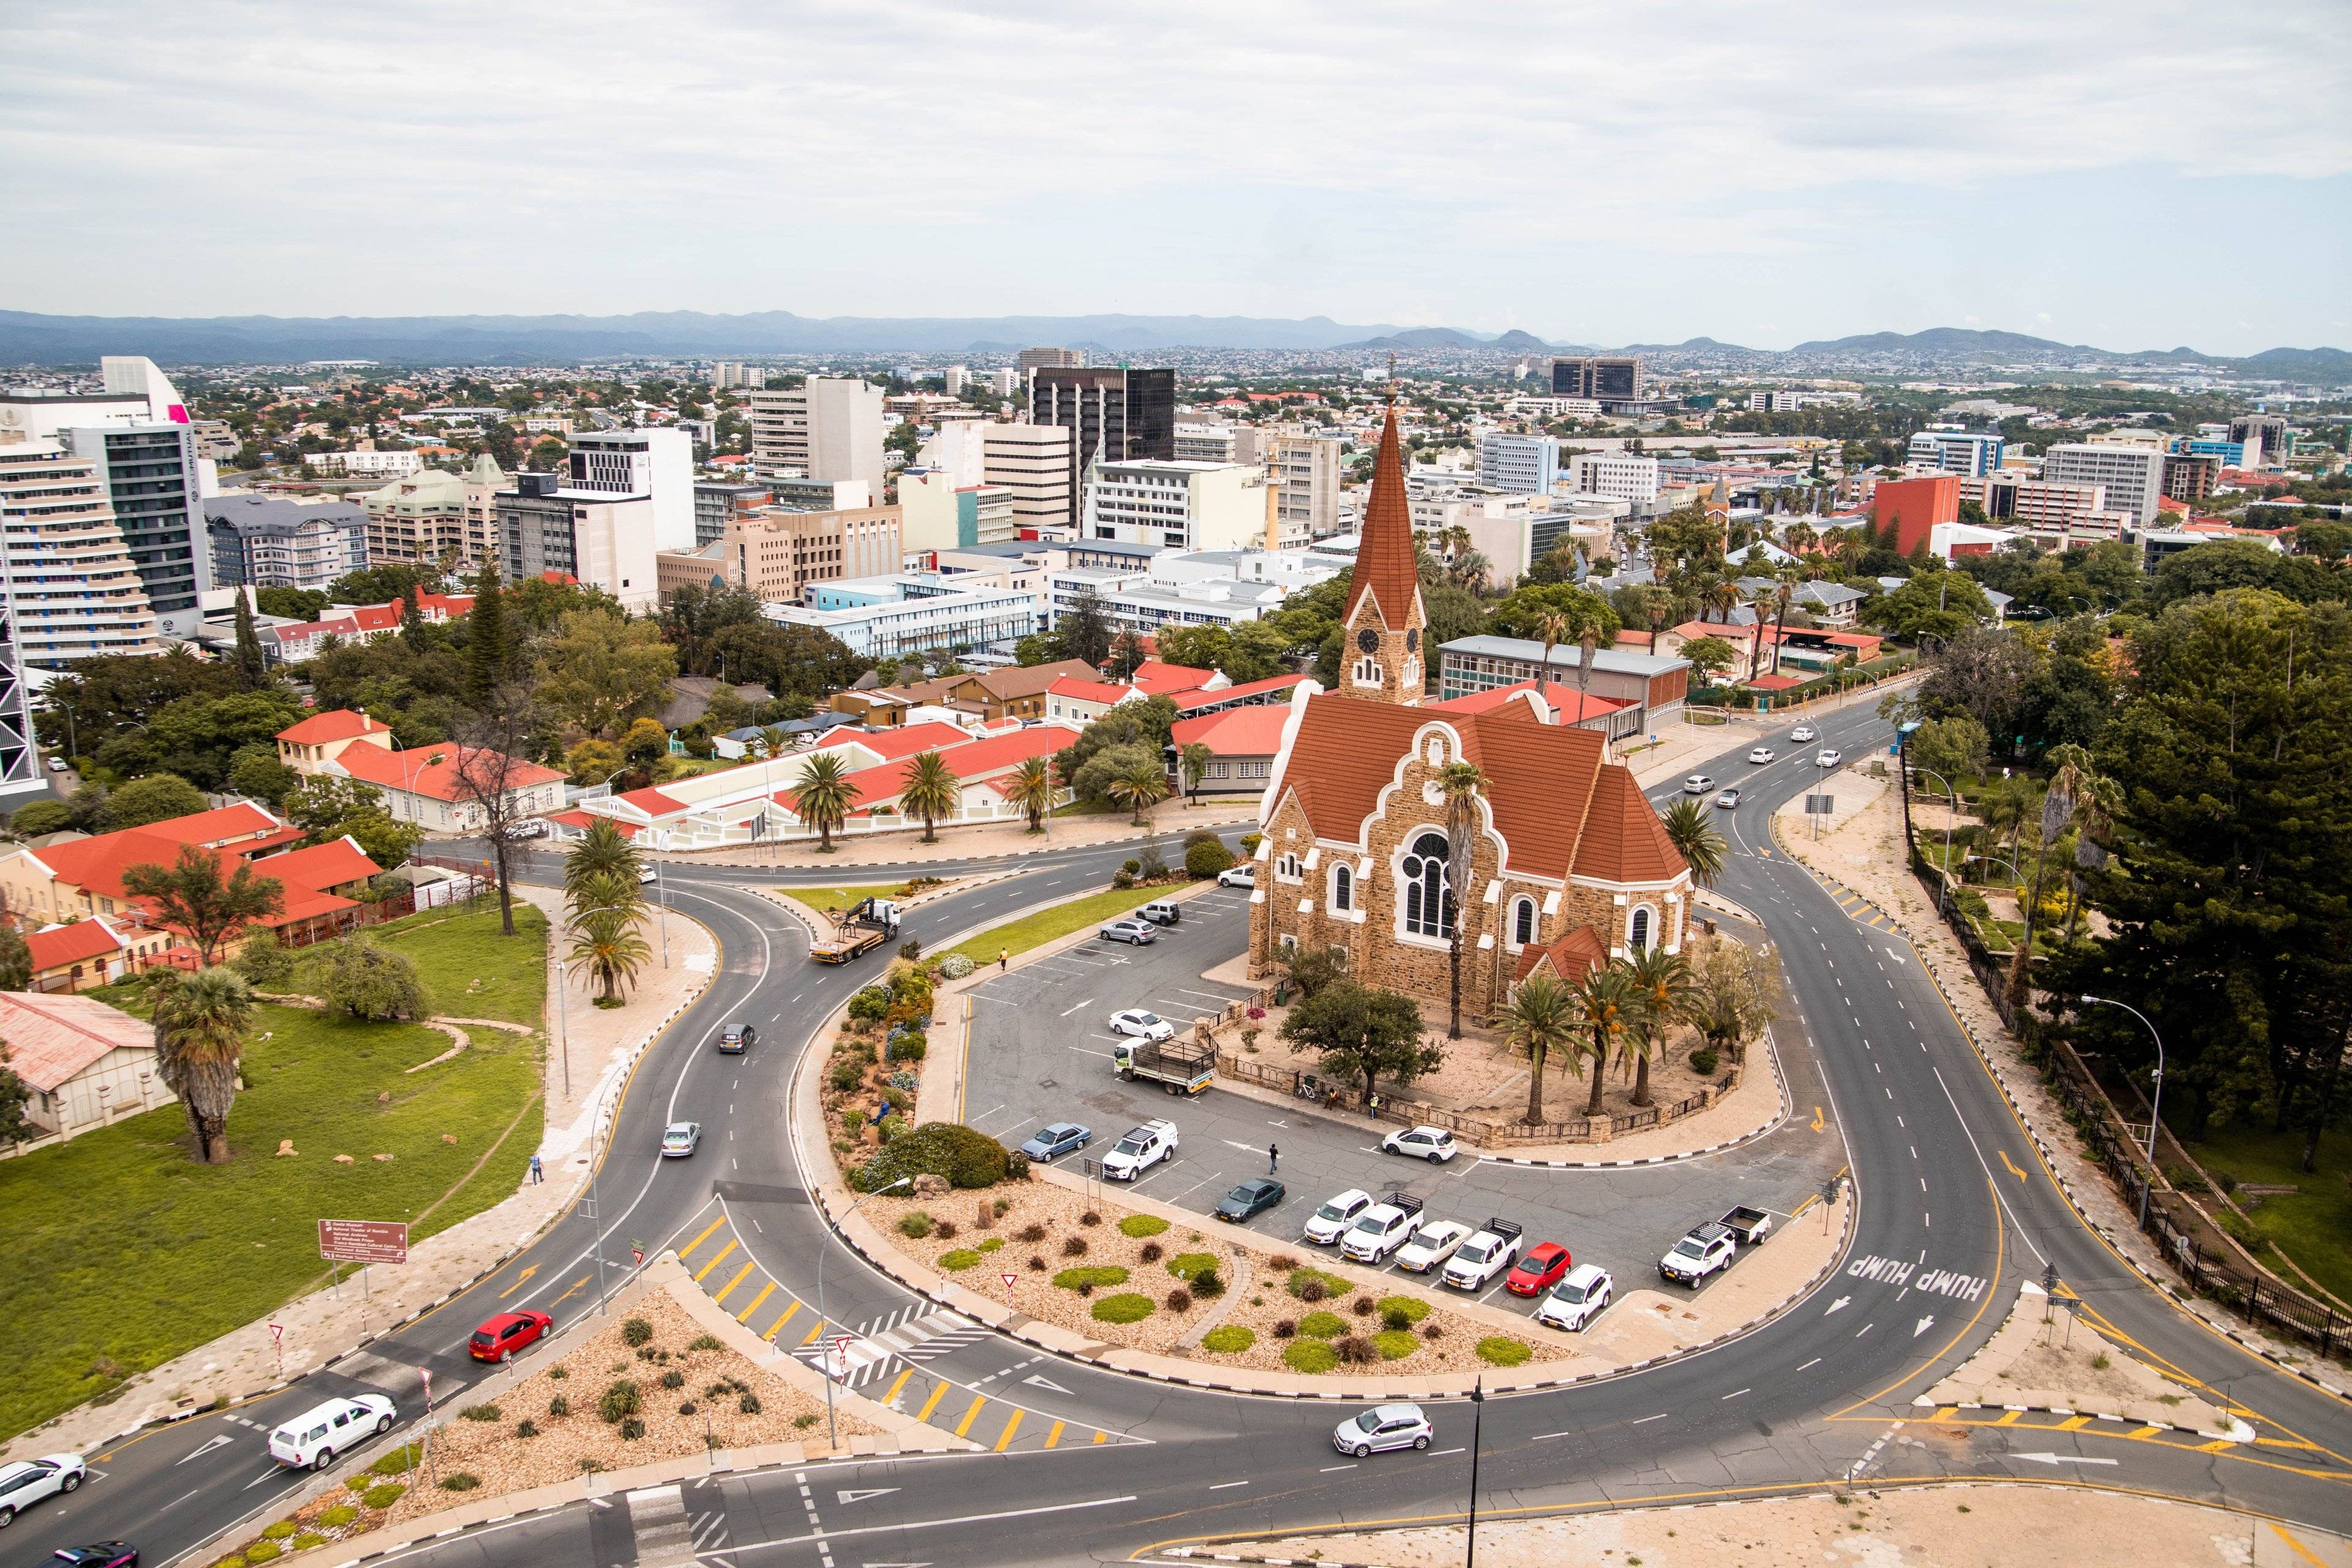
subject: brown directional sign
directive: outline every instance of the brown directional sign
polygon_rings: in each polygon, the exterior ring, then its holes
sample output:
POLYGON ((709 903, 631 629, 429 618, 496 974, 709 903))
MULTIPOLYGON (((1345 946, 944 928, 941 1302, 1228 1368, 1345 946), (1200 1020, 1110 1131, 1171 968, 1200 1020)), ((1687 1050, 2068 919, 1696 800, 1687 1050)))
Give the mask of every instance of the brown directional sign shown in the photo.
POLYGON ((404 1264, 408 1258, 408 1225, 404 1222, 390 1222, 320 1219, 318 1223, 320 1248, 321 1258, 363 1264, 404 1264))

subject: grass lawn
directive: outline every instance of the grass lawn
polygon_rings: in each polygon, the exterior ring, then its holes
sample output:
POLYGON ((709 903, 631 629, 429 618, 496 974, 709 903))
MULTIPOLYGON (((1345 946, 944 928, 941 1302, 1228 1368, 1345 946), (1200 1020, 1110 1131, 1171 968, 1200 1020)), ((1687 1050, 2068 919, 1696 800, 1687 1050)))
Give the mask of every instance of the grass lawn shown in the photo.
POLYGON ((787 886, 778 889, 802 903, 821 912, 831 908, 848 909, 868 898, 893 900, 898 896, 902 882, 879 885, 845 885, 823 888, 796 887, 787 886))
MULTIPOLYGON (((546 918, 539 909, 519 900, 514 906, 517 936, 504 938, 494 899, 483 899, 481 909, 469 913, 463 909, 429 910, 368 930, 371 937, 384 946, 405 952, 415 961, 435 1013, 453 1016, 504 1019, 535 1029, 541 1027, 545 994, 546 918)), ((289 990, 317 995, 318 961, 299 963, 289 990)))
POLYGON ((1136 907, 1175 891, 1179 884, 1108 890, 1086 895, 990 929, 947 951, 964 953, 978 963, 994 963, 1001 950, 1019 953, 1124 913, 1136 907))
MULTIPOLYGON (((2352 1173, 2352 1130, 2338 1128, 2323 1135, 2314 1170, 2306 1174, 2298 1168, 2305 1135, 2299 1130, 2283 1136, 2252 1130, 2221 1129, 2192 1149, 2198 1160, 2217 1179, 2226 1173, 2240 1184, 2297 1185, 2300 1192, 2263 1196, 2258 1205, 2242 1192, 2238 1197, 2263 1237, 2291 1257, 2324 1288, 2341 1299, 2352 1300, 2352 1186, 2347 1186, 2347 1173, 2352 1173)), ((2292 1281, 2291 1271, 2277 1270, 2292 1281)))

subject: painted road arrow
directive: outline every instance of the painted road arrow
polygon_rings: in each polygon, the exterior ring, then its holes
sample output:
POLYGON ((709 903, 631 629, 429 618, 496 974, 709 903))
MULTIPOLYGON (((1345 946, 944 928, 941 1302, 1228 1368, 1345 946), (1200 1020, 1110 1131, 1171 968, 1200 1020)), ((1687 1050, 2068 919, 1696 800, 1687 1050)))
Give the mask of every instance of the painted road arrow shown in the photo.
POLYGON ((531 1279, 539 1271, 536 1264, 523 1268, 513 1285, 500 1294, 499 1299, 502 1300, 512 1295, 531 1279))
POLYGON ((1919 1319, 1915 1329, 1914 1338, 1918 1337, 1933 1325, 1936 1319, 1931 1315, 1919 1319))
POLYGON ((1848 1305, 1852 1299, 1850 1296, 1841 1296, 1825 1311, 1824 1316, 1830 1315, 1848 1305))
POLYGON ((837 1492, 838 1502, 843 1505, 852 1504, 873 1498, 890 1494, 901 1489, 895 1488, 860 1489, 842 1489, 837 1492))
POLYGON ((230 1436, 224 1434, 215 1436, 179 1460, 175 1464, 184 1464, 215 1449, 228 1444, 233 1440, 230 1436))
POLYGON ((2095 1458, 2072 1455, 2063 1456, 2049 1452, 2012 1454, 2012 1458, 2053 1465, 2072 1463, 2116 1466, 2120 1462, 2113 1458, 2095 1458))
POLYGON ((1064 1394, 1070 1394, 1072 1391, 1041 1375, 1032 1375, 1023 1380, 1024 1384, 1035 1386, 1064 1394))

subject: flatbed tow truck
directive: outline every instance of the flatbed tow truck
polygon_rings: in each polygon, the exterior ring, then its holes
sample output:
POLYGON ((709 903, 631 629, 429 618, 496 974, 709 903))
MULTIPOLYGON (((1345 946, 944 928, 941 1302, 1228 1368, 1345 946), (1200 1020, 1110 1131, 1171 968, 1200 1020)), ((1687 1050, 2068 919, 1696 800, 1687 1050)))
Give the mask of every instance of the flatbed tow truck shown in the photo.
POLYGON ((833 915, 834 930, 830 936, 812 940, 810 956, 817 962, 836 964, 849 962, 896 937, 901 921, 898 906, 891 900, 867 898, 849 910, 833 915))

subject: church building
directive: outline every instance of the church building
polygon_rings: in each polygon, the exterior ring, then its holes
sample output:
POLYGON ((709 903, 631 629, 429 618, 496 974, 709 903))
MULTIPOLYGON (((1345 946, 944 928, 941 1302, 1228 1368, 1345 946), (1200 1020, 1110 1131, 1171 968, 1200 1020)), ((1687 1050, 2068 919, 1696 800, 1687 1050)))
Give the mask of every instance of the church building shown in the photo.
POLYGON ((1304 682, 1293 700, 1261 807, 1249 955, 1253 973, 1270 974, 1293 945, 1346 947, 1353 973, 1369 983, 1441 1001, 1448 994, 1451 935, 1462 922, 1462 1003, 1472 1016, 1492 1016, 1518 980, 1543 963, 1572 982, 1598 963, 1658 944, 1678 952, 1685 937, 1693 879, 1628 767, 1609 760, 1605 736, 1563 722, 1532 689, 1478 712, 1425 700, 1425 622, 1393 410, 1382 432, 1345 616, 1346 659, 1335 691, 1304 682), (1450 864, 1444 780, 1450 766, 1465 762, 1484 774, 1465 868, 1450 864))

